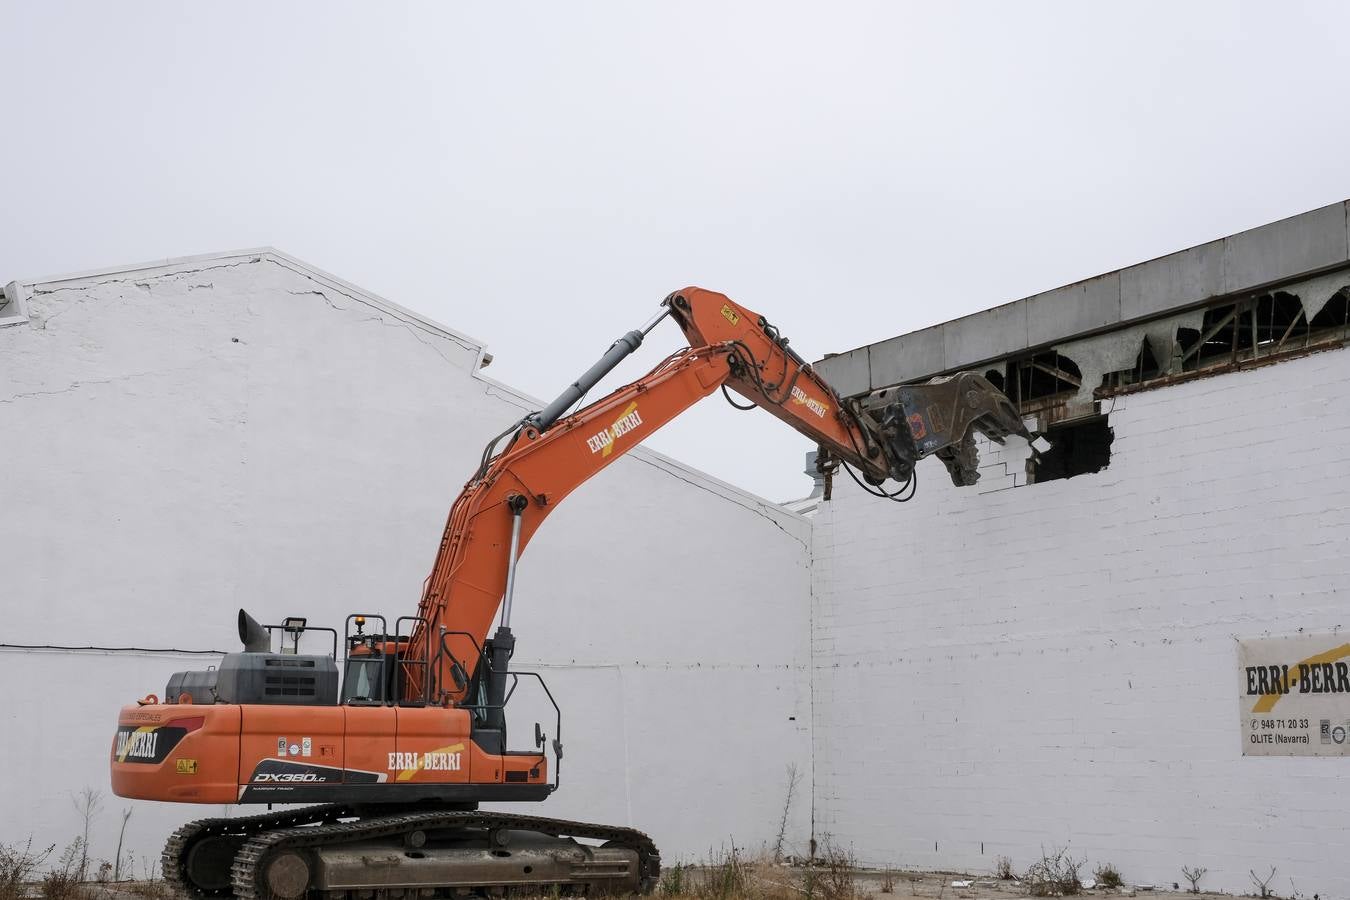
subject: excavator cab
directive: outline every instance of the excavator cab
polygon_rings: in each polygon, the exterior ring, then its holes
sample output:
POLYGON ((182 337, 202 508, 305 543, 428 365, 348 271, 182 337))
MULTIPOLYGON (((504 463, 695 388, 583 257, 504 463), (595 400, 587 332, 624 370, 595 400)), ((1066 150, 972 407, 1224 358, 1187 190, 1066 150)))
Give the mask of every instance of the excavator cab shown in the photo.
MULTIPOLYGON (((348 615, 344 643, 346 650, 343 667, 341 703, 352 705, 383 705, 396 699, 395 685, 396 653, 389 653, 387 636, 382 633, 366 633, 367 616, 362 614, 348 615)), ((383 632, 384 619, 377 616, 381 632, 383 632)), ((398 646, 396 639, 393 647, 398 646)))
POLYGON ((341 702, 345 704, 383 704, 391 697, 390 686, 392 679, 391 661, 381 650, 373 650, 361 655, 349 655, 345 662, 342 685, 341 702))

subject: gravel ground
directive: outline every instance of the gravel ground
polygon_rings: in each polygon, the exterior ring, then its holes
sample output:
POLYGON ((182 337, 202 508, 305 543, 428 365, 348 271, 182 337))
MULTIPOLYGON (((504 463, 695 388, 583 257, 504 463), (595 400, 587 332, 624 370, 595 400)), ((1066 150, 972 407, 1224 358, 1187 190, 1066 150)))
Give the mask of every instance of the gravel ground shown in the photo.
MULTIPOLYGON (((889 874, 874 870, 854 870, 853 875, 858 894, 881 900, 888 897, 939 900, 1005 900, 1028 896, 1025 886, 1016 881, 1005 881, 962 873, 897 871, 889 874)), ((108 885, 86 884, 81 891, 82 900, 173 900, 163 882, 127 882, 108 885)), ((778 866, 754 866, 750 878, 751 885, 750 896, 801 893, 801 882, 806 870, 798 867, 778 866)), ((1091 889, 1082 892, 1083 900, 1106 900, 1117 897, 1140 897, 1161 900, 1232 900, 1231 895, 1204 892, 1200 894, 1171 890, 1170 886, 1153 888, 1127 885, 1117 890, 1091 889)), ((40 891, 35 890, 30 896, 40 897, 40 891)))

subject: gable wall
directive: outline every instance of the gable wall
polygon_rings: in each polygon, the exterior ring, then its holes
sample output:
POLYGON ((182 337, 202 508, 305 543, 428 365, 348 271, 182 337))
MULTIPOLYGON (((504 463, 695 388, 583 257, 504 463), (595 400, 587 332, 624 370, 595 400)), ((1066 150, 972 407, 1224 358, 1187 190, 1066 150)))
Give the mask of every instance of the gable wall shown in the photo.
MULTIPOLYGON (((293 613, 338 626, 349 610, 413 613, 450 504, 487 440, 525 411, 529 402, 478 373, 481 347, 276 256, 261 254, 31 286, 27 323, 0 329, 0 584, 7 644, 228 650, 235 648, 234 611, 242 606, 267 623, 293 613)), ((651 832, 669 859, 707 852, 708 824, 749 843, 773 839, 788 762, 809 763, 808 525, 796 516, 641 449, 615 464, 559 507, 523 557, 515 614, 519 664, 540 666, 564 708, 562 790, 537 812, 638 825, 651 832)), ((21 764, 0 780, 7 806, 27 814, 0 827, 0 842, 65 843, 80 830, 71 796, 88 786, 104 794, 92 831, 93 856, 112 857, 121 809, 132 808, 126 844, 140 869, 152 863, 171 828, 219 809, 139 803, 110 796, 106 758, 119 706, 162 688, 170 672, 214 661, 161 653, 0 649, 0 679, 12 692, 0 709, 0 757, 21 764)), ((515 741, 529 744, 535 711, 522 696, 515 741)), ((790 836, 804 841, 808 823, 805 799, 795 809, 790 836)))

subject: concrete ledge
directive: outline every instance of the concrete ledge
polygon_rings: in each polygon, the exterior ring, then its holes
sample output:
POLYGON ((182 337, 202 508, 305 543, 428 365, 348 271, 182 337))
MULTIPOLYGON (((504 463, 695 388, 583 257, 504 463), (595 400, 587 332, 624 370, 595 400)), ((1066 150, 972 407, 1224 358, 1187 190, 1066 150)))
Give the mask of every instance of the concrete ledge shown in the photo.
POLYGON ((876 358, 877 363, 872 365, 870 378, 883 385, 897 383, 915 377, 914 372, 933 371, 945 368, 945 326, 939 326, 890 339, 875 346, 868 359, 876 358))
POLYGON ((837 392, 849 394, 860 394, 870 392, 871 375, 870 366, 870 348, 862 347, 828 359, 830 375, 829 381, 837 392))
POLYGON ((953 320, 941 326, 944 349, 944 364, 946 368, 960 367, 985 359, 994 358, 1013 351, 1003 349, 1022 350, 1028 346, 1028 304, 1023 300, 989 309, 983 312, 953 320))
POLYGON ((1275 284, 1350 265, 1350 201, 1343 201, 1096 277, 1054 289, 955 320, 834 355, 815 364, 818 372, 844 396, 855 396, 894 385, 980 365, 1014 355, 1189 309, 1223 296, 1258 291, 1275 284))
POLYGON ((1228 237, 1224 241, 1224 293, 1233 293, 1343 264, 1350 260, 1350 248, 1347 241, 1346 203, 1339 203, 1228 237))
POLYGON ((1224 256, 1225 241, 1218 240, 1121 270, 1121 318, 1127 321, 1165 313, 1200 299, 1209 299, 1223 294, 1224 256))
POLYGON ((1065 333, 1086 333, 1121 322, 1121 284, 1120 271, 1077 283, 1027 298, 1027 346, 1036 346, 1057 340, 1065 333))

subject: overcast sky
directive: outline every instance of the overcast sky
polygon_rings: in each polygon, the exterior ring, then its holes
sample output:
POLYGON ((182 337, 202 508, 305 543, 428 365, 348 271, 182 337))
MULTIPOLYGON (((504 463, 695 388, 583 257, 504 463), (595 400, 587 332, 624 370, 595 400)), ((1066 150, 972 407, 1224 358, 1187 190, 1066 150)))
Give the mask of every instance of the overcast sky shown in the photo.
MULTIPOLYGON (((1350 197, 1350 71, 1345 62, 1348 3, 636 3, 78 3, 0 1, 0 283, 130 262, 270 244, 488 343, 495 377, 536 395, 551 396, 674 289, 691 283, 723 292, 772 319, 808 359, 858 346, 1350 197)), ((651 446, 775 500, 805 494, 804 441, 768 415, 734 412, 715 396, 652 439, 651 446)), ((649 338, 647 365, 680 344, 679 330, 668 323, 649 338)), ((646 371, 641 360, 620 371, 624 382, 646 371)))

